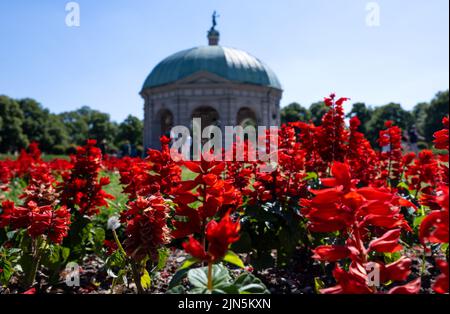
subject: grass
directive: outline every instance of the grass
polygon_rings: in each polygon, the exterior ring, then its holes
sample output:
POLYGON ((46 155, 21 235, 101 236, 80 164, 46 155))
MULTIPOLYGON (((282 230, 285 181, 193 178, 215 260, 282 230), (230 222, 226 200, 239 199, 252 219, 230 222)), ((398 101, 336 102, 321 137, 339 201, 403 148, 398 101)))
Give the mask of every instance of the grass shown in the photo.
MULTIPOLYGON (((42 159, 45 161, 50 161, 54 159, 63 159, 70 160, 70 157, 67 155, 62 155, 46 154, 42 154, 42 159)), ((19 155, 9 154, 0 154, 0 160, 10 159, 12 160, 16 160, 18 156, 19 155)))
POLYGON ((120 183, 120 175, 115 172, 102 172, 100 176, 108 176, 110 180, 110 184, 103 188, 106 192, 115 197, 112 200, 108 199, 107 200, 109 206, 102 208, 100 213, 98 217, 100 220, 105 221, 112 216, 117 215, 125 209, 126 203, 128 200, 128 196, 123 193, 123 189, 120 183))

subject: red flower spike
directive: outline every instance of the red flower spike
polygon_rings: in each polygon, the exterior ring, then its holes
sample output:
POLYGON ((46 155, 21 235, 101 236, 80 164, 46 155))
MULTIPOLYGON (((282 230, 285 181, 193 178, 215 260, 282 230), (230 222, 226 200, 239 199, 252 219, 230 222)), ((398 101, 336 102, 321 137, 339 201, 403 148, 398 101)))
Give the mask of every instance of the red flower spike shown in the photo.
POLYGON ((206 261, 210 260, 208 255, 205 251, 202 245, 192 236, 190 236, 187 242, 184 242, 183 245, 184 250, 193 257, 201 261, 206 261))
POLYGON ((369 246, 369 250, 372 250, 377 252, 392 253, 393 253, 402 249, 402 246, 398 243, 401 231, 401 229, 395 229, 387 232, 382 236, 370 242, 369 246))
POLYGON ((63 181, 58 185, 58 189, 61 193, 61 204, 72 210, 77 209, 81 214, 91 216, 98 213, 101 206, 109 206, 105 199, 113 199, 114 197, 103 190, 103 186, 110 184, 108 179, 99 178, 99 174, 102 164, 102 157, 101 150, 95 146, 96 140, 88 140, 85 146, 77 148, 77 154, 73 159, 74 166, 69 173, 63 174, 63 181))
POLYGON ((449 266, 447 262, 443 260, 436 260, 436 264, 442 273, 436 278, 436 280, 433 285, 433 289, 436 293, 445 294, 445 293, 449 293, 449 266))
POLYGON ((328 245, 322 245, 312 250, 314 254, 312 257, 318 260, 323 261, 331 262, 340 260, 349 257, 351 252, 350 251, 346 246, 328 245))
POLYGON ((395 287, 389 290, 388 294, 418 294, 420 290, 421 286, 421 279, 420 277, 404 285, 395 287))
POLYGON ((155 262, 158 258, 158 249, 170 242, 170 231, 167 225, 168 213, 168 207, 163 198, 159 195, 155 195, 148 198, 139 197, 134 201, 129 203, 127 210, 121 214, 121 220, 125 222, 127 226, 125 231, 126 237, 123 246, 128 255, 132 257, 135 261, 140 261, 148 255, 155 262))

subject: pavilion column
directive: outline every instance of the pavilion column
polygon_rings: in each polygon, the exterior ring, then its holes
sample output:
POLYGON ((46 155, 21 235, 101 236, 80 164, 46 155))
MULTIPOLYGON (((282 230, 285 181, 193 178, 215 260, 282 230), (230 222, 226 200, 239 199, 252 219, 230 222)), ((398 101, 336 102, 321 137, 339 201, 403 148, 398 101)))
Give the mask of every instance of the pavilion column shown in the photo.
POLYGON ((152 146, 152 124, 153 120, 152 109, 152 105, 150 100, 146 95, 144 98, 144 132, 143 137, 144 151, 145 151, 150 147, 152 146))

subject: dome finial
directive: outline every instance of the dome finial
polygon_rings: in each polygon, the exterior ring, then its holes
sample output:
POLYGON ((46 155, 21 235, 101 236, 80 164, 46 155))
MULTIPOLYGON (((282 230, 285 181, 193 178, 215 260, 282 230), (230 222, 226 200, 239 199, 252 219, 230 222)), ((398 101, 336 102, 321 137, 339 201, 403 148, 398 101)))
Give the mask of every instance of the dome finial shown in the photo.
POLYGON ((217 24, 217 23, 216 19, 221 16, 217 15, 216 11, 214 11, 212 17, 212 26, 208 32, 208 41, 209 45, 218 45, 220 34, 215 28, 217 24))

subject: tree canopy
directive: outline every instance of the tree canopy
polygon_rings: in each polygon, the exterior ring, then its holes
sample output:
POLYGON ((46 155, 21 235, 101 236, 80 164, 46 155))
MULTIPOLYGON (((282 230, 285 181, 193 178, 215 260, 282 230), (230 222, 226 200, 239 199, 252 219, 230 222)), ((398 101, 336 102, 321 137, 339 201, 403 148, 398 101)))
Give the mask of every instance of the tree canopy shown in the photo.
MULTIPOLYGON (((397 103, 391 103, 381 106, 373 107, 360 102, 354 103, 351 109, 345 117, 349 118, 357 116, 361 122, 360 131, 365 134, 372 144, 376 146, 376 140, 380 132, 384 127, 385 120, 391 120, 403 129, 408 131, 415 127, 420 136, 424 138, 424 146, 432 142, 434 132, 442 128, 442 118, 449 114, 449 90, 437 93, 430 102, 420 102, 410 111, 403 109, 401 105, 397 103)), ((320 125, 322 116, 328 109, 322 100, 310 105, 308 109, 295 102, 283 107, 281 111, 281 117, 282 123, 301 121, 310 121, 316 125, 320 125)))
MULTIPOLYGON (((47 153, 58 154, 74 152, 76 146, 81 145, 89 138, 97 140, 98 144, 105 152, 128 151, 138 152, 142 150, 143 121, 132 115, 127 116, 125 120, 120 123, 111 120, 110 115, 85 106, 75 110, 56 114, 52 113, 35 100, 30 98, 20 99, 13 99, 4 95, 0 95, 0 153, 14 153, 25 147, 31 142, 39 142, 41 150, 47 153)), ((420 102, 410 111, 403 109, 399 103, 391 103, 381 106, 374 107, 368 106, 364 103, 354 103, 346 118, 357 116, 361 122, 360 131, 364 133, 371 142, 375 144, 380 130, 384 128, 384 121, 391 120, 403 129, 408 130, 414 126, 423 138, 426 145, 432 142, 434 132, 442 128, 441 120, 444 116, 449 114, 449 90, 438 92, 430 102, 420 102)), ((309 122, 320 125, 322 117, 328 109, 322 100, 311 104, 308 108, 294 102, 282 108, 281 113, 281 122, 285 123, 298 121, 309 122)))
POLYGON ((73 111, 64 112, 59 114, 53 114, 34 99, 28 98, 16 100, 4 95, 0 97, 0 153, 14 153, 26 147, 31 142, 38 142, 41 150, 51 154, 61 154, 74 152, 76 146, 83 145, 88 138, 97 140, 99 146, 106 152, 114 152, 125 142, 130 144, 135 150, 142 151, 142 140, 143 124, 139 118, 130 115, 121 123, 117 123, 111 120, 109 114, 98 111, 85 106, 73 111))

